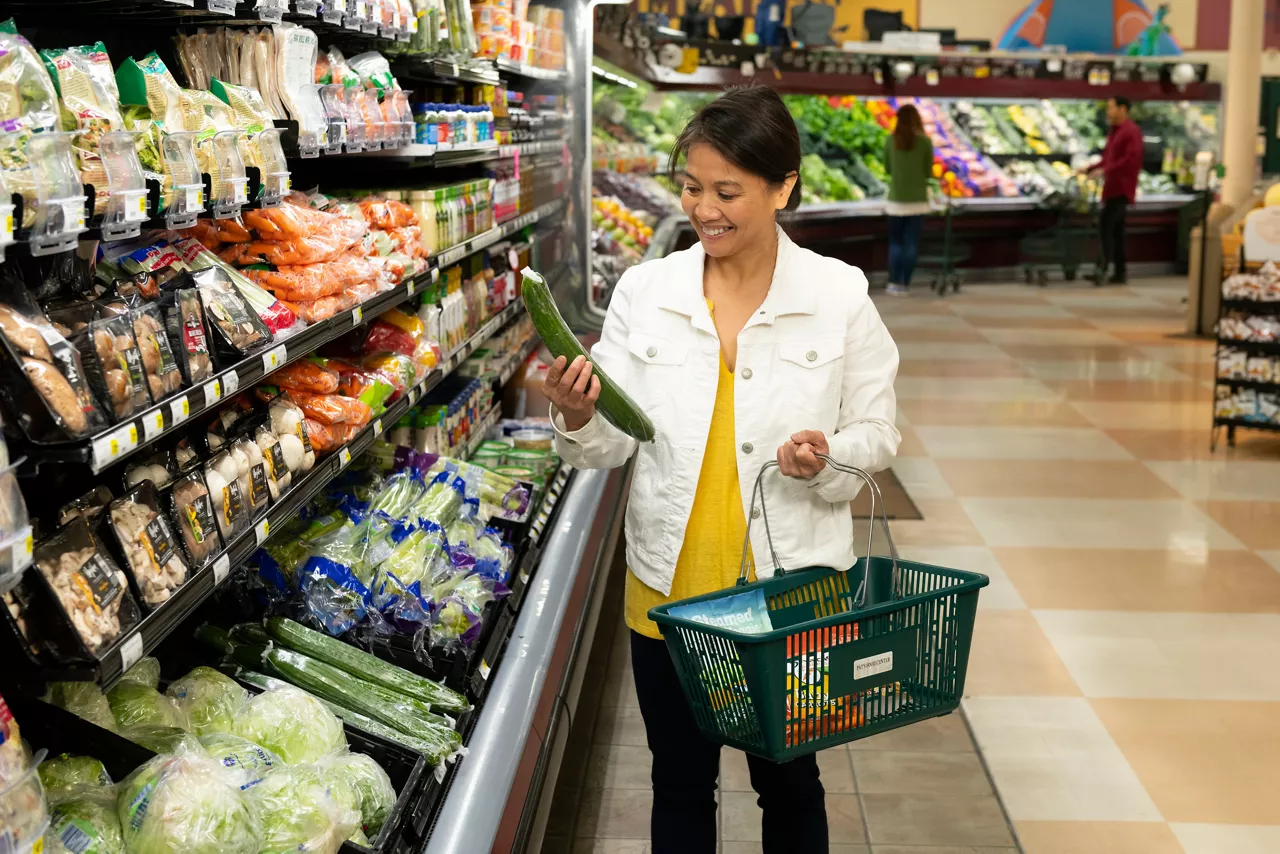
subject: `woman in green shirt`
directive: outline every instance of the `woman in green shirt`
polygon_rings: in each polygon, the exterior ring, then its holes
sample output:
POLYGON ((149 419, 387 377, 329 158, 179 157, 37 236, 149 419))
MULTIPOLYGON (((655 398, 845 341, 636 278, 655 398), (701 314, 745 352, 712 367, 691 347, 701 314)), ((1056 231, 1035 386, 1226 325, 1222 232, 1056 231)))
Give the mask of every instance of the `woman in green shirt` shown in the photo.
POLYGON ((933 145, 925 130, 918 109, 912 104, 905 104, 898 109, 896 129, 886 142, 884 162, 890 177, 890 187, 886 209, 890 221, 889 272, 888 294, 907 295, 916 262, 924 214, 929 214, 928 183, 933 173, 933 145))

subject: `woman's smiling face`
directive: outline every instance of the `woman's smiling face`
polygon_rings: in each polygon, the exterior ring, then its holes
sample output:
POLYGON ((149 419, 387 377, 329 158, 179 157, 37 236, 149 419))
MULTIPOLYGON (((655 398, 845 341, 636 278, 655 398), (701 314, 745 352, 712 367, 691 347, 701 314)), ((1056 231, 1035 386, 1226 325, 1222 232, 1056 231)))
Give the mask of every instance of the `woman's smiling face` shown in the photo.
POLYGON ((772 186, 763 178, 745 171, 725 158, 710 144, 699 142, 690 146, 685 164, 681 203, 708 256, 720 258, 732 256, 746 247, 763 245, 772 239, 776 212, 785 208, 796 178, 790 177, 780 185, 772 186))

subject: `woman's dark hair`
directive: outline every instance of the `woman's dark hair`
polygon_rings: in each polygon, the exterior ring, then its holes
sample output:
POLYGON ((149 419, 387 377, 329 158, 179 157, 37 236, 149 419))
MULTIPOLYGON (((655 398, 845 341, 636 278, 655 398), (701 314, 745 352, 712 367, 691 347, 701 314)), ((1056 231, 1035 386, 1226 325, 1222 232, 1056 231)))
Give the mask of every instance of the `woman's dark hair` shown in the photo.
POLYGON ((897 110, 897 124, 893 134, 896 150, 909 151, 914 147, 917 137, 924 136, 925 131, 921 117, 915 105, 906 103, 897 110))
POLYGON ((699 110, 687 124, 674 144, 669 158, 668 173, 671 180, 676 180, 680 161, 695 143, 706 143, 734 165, 776 186, 795 174, 796 179, 785 209, 793 210, 799 206, 801 198, 800 166, 801 154, 799 136, 794 120, 778 94, 765 86, 749 85, 731 88, 699 110))

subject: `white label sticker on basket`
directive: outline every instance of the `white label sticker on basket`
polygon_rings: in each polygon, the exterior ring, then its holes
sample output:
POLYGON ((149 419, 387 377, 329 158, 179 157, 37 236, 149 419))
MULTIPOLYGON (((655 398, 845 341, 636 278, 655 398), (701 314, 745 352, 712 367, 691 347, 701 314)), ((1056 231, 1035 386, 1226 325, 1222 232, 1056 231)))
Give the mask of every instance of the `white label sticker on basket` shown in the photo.
POLYGON ((891 650, 885 653, 854 661, 854 679, 859 680, 883 673, 893 671, 893 661, 894 655, 891 650))
POLYGON ((125 672, 141 659, 143 652, 143 641, 140 633, 135 633, 131 635, 122 643, 120 651, 121 665, 122 672, 125 672))
POLYGON ((229 555, 224 553, 216 559, 213 565, 213 574, 215 586, 221 583, 227 576, 230 570, 230 562, 229 555))

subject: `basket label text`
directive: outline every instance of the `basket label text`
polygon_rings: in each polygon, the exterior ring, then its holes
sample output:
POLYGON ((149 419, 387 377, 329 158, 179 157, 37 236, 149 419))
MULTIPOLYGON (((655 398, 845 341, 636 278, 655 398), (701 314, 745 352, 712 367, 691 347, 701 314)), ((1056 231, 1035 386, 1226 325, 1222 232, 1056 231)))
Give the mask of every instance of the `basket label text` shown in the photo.
POLYGON ((892 650, 881 654, 854 661, 854 679, 859 680, 883 673, 893 671, 893 660, 894 656, 892 650))

